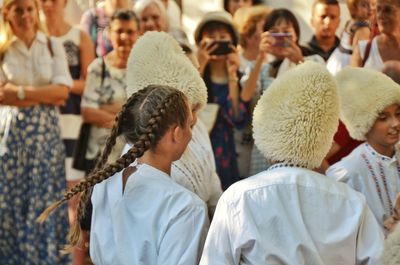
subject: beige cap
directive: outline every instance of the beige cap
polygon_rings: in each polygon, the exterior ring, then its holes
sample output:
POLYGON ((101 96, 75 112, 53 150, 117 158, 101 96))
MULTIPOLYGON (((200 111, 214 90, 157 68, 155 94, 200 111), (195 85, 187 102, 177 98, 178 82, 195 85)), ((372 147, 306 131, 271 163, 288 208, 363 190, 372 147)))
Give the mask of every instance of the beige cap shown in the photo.
POLYGON ((212 11, 214 12, 210 12, 206 13, 196 28, 194 33, 194 37, 197 44, 201 41, 201 36, 203 29, 205 25, 211 22, 219 22, 224 24, 228 26, 231 30, 234 36, 233 37, 233 41, 234 45, 237 45, 239 40, 239 34, 233 22, 233 20, 232 15, 225 11, 212 11))

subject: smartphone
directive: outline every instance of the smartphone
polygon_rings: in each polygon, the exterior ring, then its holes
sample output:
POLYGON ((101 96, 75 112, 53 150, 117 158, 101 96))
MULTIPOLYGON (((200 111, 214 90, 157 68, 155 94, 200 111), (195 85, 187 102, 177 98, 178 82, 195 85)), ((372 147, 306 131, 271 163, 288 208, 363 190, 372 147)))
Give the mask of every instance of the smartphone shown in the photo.
POLYGON ((215 41, 210 45, 214 45, 212 44, 216 43, 218 44, 217 48, 210 53, 210 55, 224 55, 228 54, 232 52, 232 48, 230 47, 231 43, 230 41, 215 41))
POLYGON ((290 33, 270 33, 271 36, 275 38, 275 42, 273 46, 282 47, 286 47, 287 45, 286 41, 284 40, 287 38, 291 38, 292 36, 292 34, 290 33))

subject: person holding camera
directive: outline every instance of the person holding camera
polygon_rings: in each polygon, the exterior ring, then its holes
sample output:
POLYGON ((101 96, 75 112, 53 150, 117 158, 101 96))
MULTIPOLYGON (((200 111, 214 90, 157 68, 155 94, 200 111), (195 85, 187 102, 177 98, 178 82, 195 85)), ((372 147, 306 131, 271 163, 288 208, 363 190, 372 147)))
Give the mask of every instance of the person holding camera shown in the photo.
MULTIPOLYGON (((263 27, 268 14, 273 10, 265 5, 258 5, 256 6, 239 8, 233 18, 234 21, 239 33, 239 42, 240 46, 239 48, 240 66, 239 71, 244 73, 246 69, 254 63, 258 55, 261 38, 261 34, 263 33, 263 27)), ((249 176, 251 154, 253 146, 252 127, 250 121, 244 129, 235 129, 234 133, 238 165, 240 177, 243 178, 249 176)))
MULTIPOLYGON (((263 92, 268 88, 272 81, 283 73, 305 60, 310 60, 324 64, 324 60, 319 55, 303 56, 303 47, 299 45, 300 31, 298 22, 293 13, 287 9, 282 8, 273 10, 266 19, 264 26, 264 31, 261 36, 260 47, 260 51, 253 65, 247 68, 244 75, 241 80, 243 87, 240 96, 243 101, 251 101, 255 103, 263 92)), ((251 156, 250 175, 260 172, 268 167, 268 165, 262 155, 254 148, 251 156)))
POLYGON ((250 118, 247 105, 240 97, 239 72, 240 60, 236 46, 238 42, 238 34, 236 29, 233 24, 232 18, 230 14, 224 11, 208 12, 203 18, 195 30, 195 40, 198 46, 198 50, 199 70, 207 86, 208 98, 208 102, 218 104, 219 108, 214 126, 211 132, 210 136, 216 161, 217 170, 224 190, 239 179, 239 174, 237 162, 233 131, 234 127, 240 128, 246 126, 250 118))

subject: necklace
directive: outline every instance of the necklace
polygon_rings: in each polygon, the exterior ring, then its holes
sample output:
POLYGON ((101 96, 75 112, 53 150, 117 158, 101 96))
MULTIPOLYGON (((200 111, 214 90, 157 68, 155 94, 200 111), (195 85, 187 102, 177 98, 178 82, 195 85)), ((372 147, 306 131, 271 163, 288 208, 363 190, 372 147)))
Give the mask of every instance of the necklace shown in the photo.
MULTIPOLYGON (((362 153, 361 156, 366 164, 369 171, 374 181, 376 190, 377 192, 382 205, 385 209, 385 204, 383 199, 382 192, 379 182, 379 181, 372 166, 365 153, 362 153)), ((380 179, 382 179, 383 185, 385 190, 387 202, 388 207, 389 205, 389 211, 391 216, 393 213, 393 204, 391 198, 390 200, 389 188, 388 190, 387 180, 386 176, 384 172, 384 168, 381 162, 378 158, 376 161, 378 165, 379 169, 380 179)), ((397 160, 397 170, 399 177, 400 175, 400 166, 397 160)))
POLYGON ((271 166, 267 169, 267 171, 272 170, 277 168, 292 167, 302 167, 300 166, 299 166, 293 163, 279 163, 275 164, 271 166))

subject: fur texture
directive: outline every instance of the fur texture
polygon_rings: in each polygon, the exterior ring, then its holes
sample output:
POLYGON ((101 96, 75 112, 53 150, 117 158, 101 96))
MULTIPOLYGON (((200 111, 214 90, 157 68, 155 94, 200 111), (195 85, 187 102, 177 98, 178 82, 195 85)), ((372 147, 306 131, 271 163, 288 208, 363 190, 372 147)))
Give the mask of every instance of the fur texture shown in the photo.
POLYGON ((341 104, 340 117, 349 132, 351 137, 357 140, 364 141, 368 132, 372 127, 380 112, 393 103, 400 103, 400 86, 387 76, 377 71, 364 68, 346 67, 336 75, 336 79, 338 83, 338 91, 341 104))
POLYGON ((382 265, 399 265, 400 263, 400 225, 397 224, 397 225, 395 229, 392 233, 391 232, 385 241, 385 245, 384 252, 382 258, 382 265))
POLYGON ((319 166, 330 148, 333 138, 338 126, 339 107, 336 83, 325 67, 313 62, 305 62, 276 79, 262 96, 258 102, 253 115, 253 128, 255 143, 258 148, 266 158, 272 161, 286 162, 309 168, 314 168, 319 166))
POLYGON ((204 82, 197 70, 183 52, 176 40, 168 34, 163 32, 155 32, 151 31, 146 33, 137 41, 132 49, 128 60, 126 77, 127 79, 127 93, 128 97, 132 94, 151 84, 158 85, 167 85, 182 91, 188 98, 191 104, 199 104, 203 107, 207 102, 207 90, 204 82))

